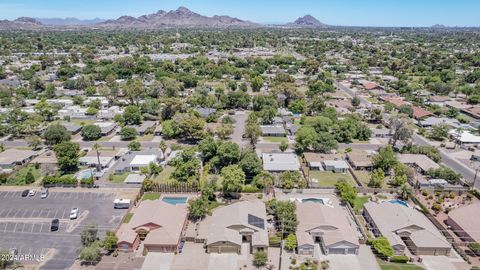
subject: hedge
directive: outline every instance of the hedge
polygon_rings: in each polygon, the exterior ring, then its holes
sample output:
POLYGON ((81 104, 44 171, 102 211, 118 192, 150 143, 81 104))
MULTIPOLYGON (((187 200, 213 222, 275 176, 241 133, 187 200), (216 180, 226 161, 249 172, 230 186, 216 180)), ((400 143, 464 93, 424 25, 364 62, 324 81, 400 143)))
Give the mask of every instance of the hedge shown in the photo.
POLYGON ((277 236, 273 236, 269 238, 269 246, 275 247, 279 247, 281 242, 281 237, 277 236))
POLYGON ((476 256, 480 256, 480 244, 475 242, 474 243, 470 243, 467 245, 469 249, 471 249, 473 253, 474 252, 476 256))
POLYGON ((67 175, 63 176, 45 176, 42 181, 42 184, 45 185, 53 185, 57 184, 72 185, 77 185, 78 183, 77 179, 75 177, 67 175))
POLYGON ((372 241, 373 246, 378 255, 382 256, 383 258, 388 257, 392 257, 394 254, 394 252, 387 238, 383 237, 380 237, 372 241))
POLYGON ((407 263, 409 261, 409 257, 407 256, 403 256, 397 255, 399 256, 393 256, 390 258, 390 262, 397 263, 407 263))
POLYGON ((249 185, 243 185, 242 188, 241 193, 257 193, 261 191, 255 186, 249 185))

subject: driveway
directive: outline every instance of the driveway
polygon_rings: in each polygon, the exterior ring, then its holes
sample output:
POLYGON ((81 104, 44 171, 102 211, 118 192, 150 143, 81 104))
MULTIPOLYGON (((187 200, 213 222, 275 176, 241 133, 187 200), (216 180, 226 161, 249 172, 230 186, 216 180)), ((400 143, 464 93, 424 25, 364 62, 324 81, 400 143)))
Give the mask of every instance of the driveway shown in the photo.
POLYGON ((233 142, 234 142, 241 146, 245 144, 245 142, 242 137, 244 133, 245 125, 245 121, 247 118, 247 112, 243 111, 236 111, 234 115, 232 117, 235 121, 234 127, 234 131, 231 137, 233 142))
POLYGON ((422 256, 420 257, 424 260, 422 262, 426 269, 427 270, 455 270, 457 269, 450 261, 447 256, 422 256))
POLYGON ((320 257, 320 260, 326 260, 330 261, 331 270, 341 270, 345 269, 360 270, 381 270, 377 263, 375 257, 369 248, 365 245, 360 245, 359 255, 329 255, 320 257))
POLYGON ((174 253, 149 252, 145 258, 145 260, 142 266, 141 270, 170 270, 174 257, 174 253))
POLYGON ((229 269, 238 269, 238 254, 210 254, 209 259, 208 269, 210 270, 229 269))

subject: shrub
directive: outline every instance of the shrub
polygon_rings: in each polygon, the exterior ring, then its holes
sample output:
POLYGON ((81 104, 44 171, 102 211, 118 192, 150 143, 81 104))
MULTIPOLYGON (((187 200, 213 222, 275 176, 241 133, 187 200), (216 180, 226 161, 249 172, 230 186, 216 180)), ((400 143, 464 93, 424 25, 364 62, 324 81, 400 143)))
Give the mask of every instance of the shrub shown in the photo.
POLYGON ((254 255, 253 264, 257 267, 265 266, 268 260, 268 256, 266 252, 262 251, 261 251, 254 253, 254 255))
POLYGON ((373 240, 372 243, 373 246, 378 255, 384 258, 388 257, 392 257, 394 254, 394 252, 387 238, 383 237, 379 237, 379 238, 373 240))
POLYGON ((53 185, 57 184, 72 185, 77 185, 77 179, 76 179, 72 176, 66 175, 64 176, 45 176, 42 181, 43 185, 53 185))
POLYGON ((476 256, 480 256, 480 243, 473 242, 475 243, 470 243, 467 245, 469 249, 471 249, 473 253, 474 252, 476 256))
POLYGON ((243 193, 257 193, 261 191, 255 186, 249 185, 243 185, 241 191, 243 193))
POLYGON ((295 250, 297 246, 297 238, 295 234, 289 234, 285 240, 285 249, 290 250, 295 250))
POLYGON ((407 256, 402 256, 398 255, 400 256, 392 256, 390 260, 390 262, 397 263, 407 263, 409 261, 409 257, 407 256))
POLYGON ((88 177, 90 178, 86 178, 82 179, 80 183, 83 185, 88 185, 90 186, 94 184, 94 180, 93 177, 88 177))
POLYGON ((269 246, 275 247, 279 247, 281 242, 281 237, 277 236, 273 236, 269 238, 269 246))
POLYGON ((442 210, 442 208, 440 204, 436 203, 434 203, 431 208, 433 209, 431 210, 437 211, 437 212, 442 210))
POLYGON ((137 132, 134 128, 130 127, 123 127, 120 132, 121 141, 122 140, 127 141, 135 139, 137 136, 137 132))
POLYGON ((81 132, 81 136, 82 136, 84 140, 91 141, 99 139, 101 136, 101 129, 99 126, 91 124, 83 127, 81 132))

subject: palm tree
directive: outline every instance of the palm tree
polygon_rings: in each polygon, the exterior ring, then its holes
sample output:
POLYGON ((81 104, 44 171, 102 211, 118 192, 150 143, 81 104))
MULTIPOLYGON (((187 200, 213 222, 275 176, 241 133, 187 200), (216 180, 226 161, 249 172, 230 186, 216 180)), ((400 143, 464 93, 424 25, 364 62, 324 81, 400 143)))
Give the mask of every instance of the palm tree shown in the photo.
POLYGON ((92 150, 96 151, 97 159, 97 171, 100 172, 101 170, 100 153, 99 151, 101 150, 101 145, 97 143, 95 143, 94 145, 93 143, 92 150))
POLYGON ((408 184, 404 183, 399 187, 397 192, 401 199, 406 200, 407 200, 411 197, 413 193, 411 188, 408 184))

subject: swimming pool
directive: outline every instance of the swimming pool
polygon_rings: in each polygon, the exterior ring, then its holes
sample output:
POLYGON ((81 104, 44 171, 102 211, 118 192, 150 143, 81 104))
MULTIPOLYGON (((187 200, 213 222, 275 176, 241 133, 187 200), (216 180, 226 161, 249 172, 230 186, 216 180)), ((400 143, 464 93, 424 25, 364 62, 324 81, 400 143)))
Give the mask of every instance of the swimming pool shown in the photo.
POLYGON ((79 173, 79 178, 82 179, 88 179, 92 177, 92 175, 93 175, 91 170, 85 170, 80 172, 79 173))
POLYGON ((316 198, 305 198, 307 199, 302 199, 302 203, 311 202, 325 204, 323 200, 324 199, 316 198))
POLYGON ((163 197, 162 200, 163 201, 165 202, 173 205, 184 204, 186 203, 188 198, 186 197, 163 197))
POLYGON ((406 207, 409 207, 408 203, 402 200, 396 199, 394 200, 390 200, 389 202, 394 204, 398 204, 406 207))

